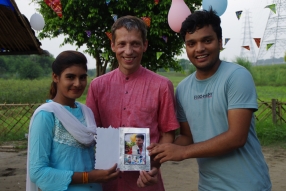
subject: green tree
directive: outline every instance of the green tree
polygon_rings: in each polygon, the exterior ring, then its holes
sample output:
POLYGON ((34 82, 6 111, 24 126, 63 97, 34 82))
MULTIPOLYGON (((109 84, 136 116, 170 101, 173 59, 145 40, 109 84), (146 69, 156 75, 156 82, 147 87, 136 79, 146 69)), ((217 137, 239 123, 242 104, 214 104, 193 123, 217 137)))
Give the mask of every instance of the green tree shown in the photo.
POLYGON ((37 63, 33 62, 27 62, 29 63, 25 63, 20 67, 19 72, 21 78, 24 79, 29 79, 31 80, 41 77, 44 71, 43 70, 37 63))
MULTIPOLYGON (((156 71, 160 68, 172 68, 177 71, 182 70, 175 57, 182 54, 183 42, 179 35, 171 30, 167 20, 168 14, 171 4, 171 0, 162 0, 156 5, 154 0, 113 0, 107 5, 107 0, 61 0, 62 10, 62 19, 42 0, 32 0, 40 6, 39 11, 43 16, 45 20, 45 26, 39 35, 42 38, 54 38, 64 33, 65 38, 61 45, 72 44, 78 47, 85 45, 88 49, 84 50, 96 59, 97 76, 104 74, 109 63, 112 69, 116 68, 118 64, 110 47, 110 41, 104 32, 109 32, 114 21, 112 14, 115 14, 119 17, 126 15, 133 15, 139 17, 147 17, 151 18, 151 24, 148 30, 148 39, 149 45, 142 61, 143 66, 151 70, 156 71), (157 52, 164 52, 158 60, 156 56, 157 52), (167 42, 161 37, 167 37, 167 42), (91 33, 89 37, 87 31, 91 33)), ((201 0, 184 0, 192 12, 201 5, 201 0)))

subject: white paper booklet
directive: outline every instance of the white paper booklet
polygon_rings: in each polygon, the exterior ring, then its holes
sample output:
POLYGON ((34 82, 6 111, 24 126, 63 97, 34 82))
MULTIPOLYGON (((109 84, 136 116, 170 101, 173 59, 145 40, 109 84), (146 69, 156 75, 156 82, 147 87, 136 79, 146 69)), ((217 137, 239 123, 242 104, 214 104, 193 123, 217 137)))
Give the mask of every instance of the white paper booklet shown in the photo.
POLYGON ((96 160, 95 169, 108 169, 112 167, 116 163, 118 164, 118 168, 120 168, 120 171, 140 171, 138 170, 150 171, 151 167, 150 162, 150 157, 146 148, 150 143, 150 139, 149 128, 141 128, 127 127, 113 128, 111 127, 107 128, 103 128, 97 127, 96 152, 96 160))

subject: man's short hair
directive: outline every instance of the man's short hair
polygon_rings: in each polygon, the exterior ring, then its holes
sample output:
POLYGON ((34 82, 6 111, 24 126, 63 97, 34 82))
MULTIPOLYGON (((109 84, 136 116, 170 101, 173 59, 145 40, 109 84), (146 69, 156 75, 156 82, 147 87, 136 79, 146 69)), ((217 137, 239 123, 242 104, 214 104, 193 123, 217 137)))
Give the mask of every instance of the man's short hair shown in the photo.
POLYGON ((218 39, 222 39, 222 29, 220 25, 221 24, 221 20, 219 16, 215 13, 217 12, 211 8, 209 9, 211 10, 204 10, 196 11, 187 17, 183 23, 180 31, 180 34, 184 41, 185 41, 185 37, 187 33, 193 33, 197 30, 209 25, 212 26, 213 29, 216 34, 218 39))
POLYGON ((137 133, 136 138, 142 138, 140 139, 144 140, 144 135, 142 134, 138 134, 137 133))
POLYGON ((112 41, 114 44, 116 36, 115 31, 123 27, 127 29, 129 31, 133 30, 137 30, 140 31, 143 42, 145 43, 147 39, 147 27, 144 21, 141 19, 137 17, 129 15, 125 16, 118 18, 114 24, 113 24, 111 28, 112 37, 112 41))

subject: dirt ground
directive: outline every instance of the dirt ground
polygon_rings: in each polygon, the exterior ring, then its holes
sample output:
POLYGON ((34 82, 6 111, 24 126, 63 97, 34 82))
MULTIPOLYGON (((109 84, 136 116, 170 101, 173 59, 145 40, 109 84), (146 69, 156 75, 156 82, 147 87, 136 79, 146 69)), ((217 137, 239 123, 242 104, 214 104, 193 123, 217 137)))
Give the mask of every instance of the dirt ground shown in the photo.
MULTIPOLYGON (((25 191, 26 166, 26 162, 27 150, 15 151, 7 149, 0 149, 0 191, 25 191)), ((197 191, 198 173, 197 163, 195 159, 190 159, 180 162, 168 162, 163 164, 161 168, 163 176, 166 191, 197 191)), ((272 191, 286 191, 286 149, 279 148, 275 147, 263 147, 263 152, 266 160, 269 167, 273 187, 272 191)))

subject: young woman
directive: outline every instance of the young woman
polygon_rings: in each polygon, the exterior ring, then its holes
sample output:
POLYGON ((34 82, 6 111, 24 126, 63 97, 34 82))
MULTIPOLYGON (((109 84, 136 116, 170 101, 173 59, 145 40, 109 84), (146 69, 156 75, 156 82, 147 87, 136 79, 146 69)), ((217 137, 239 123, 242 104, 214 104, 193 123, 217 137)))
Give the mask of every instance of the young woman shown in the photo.
POLYGON ((116 178, 119 173, 115 165, 111 168, 107 170, 94 170, 95 158, 95 152, 94 148, 95 144, 94 135, 96 135, 96 126, 93 113, 88 107, 75 101, 75 100, 81 96, 84 91, 87 84, 87 59, 82 53, 75 51, 64 51, 58 55, 52 65, 52 77, 53 81, 51 85, 50 94, 51 99, 37 109, 34 113, 31 119, 29 131, 28 156, 27 159, 27 191, 35 191, 39 188, 43 191, 61 191, 65 190, 72 191, 101 191, 101 183, 116 178))

